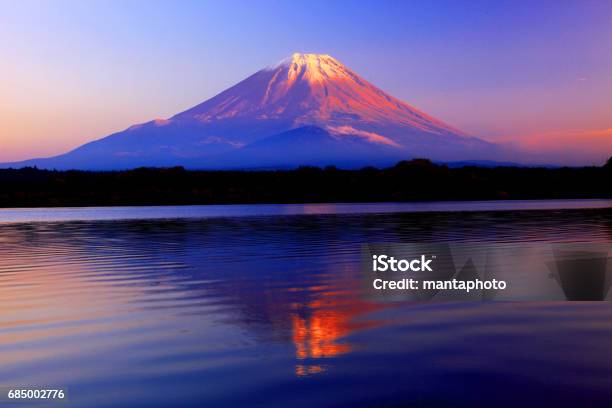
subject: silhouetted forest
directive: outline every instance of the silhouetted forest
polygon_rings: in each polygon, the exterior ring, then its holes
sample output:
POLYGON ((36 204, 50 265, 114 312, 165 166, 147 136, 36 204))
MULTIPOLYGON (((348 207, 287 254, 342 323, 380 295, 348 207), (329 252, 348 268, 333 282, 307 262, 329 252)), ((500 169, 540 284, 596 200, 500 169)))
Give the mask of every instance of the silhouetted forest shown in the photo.
POLYGON ((556 168, 498 167, 492 168, 470 166, 455 168, 435 164, 424 158, 408 161, 403 161, 392 167, 383 169, 365 168, 358 170, 343 170, 332 167, 321 168, 303 167, 293 170, 257 171, 189 171, 181 167, 167 168, 142 168, 126 171, 102 172, 78 171, 53 171, 30 168, 0 170, 0 207, 81 206, 210 204, 235 203, 366 202, 452 200, 541 199, 578 198, 612 198, 612 158, 604 167, 556 168))

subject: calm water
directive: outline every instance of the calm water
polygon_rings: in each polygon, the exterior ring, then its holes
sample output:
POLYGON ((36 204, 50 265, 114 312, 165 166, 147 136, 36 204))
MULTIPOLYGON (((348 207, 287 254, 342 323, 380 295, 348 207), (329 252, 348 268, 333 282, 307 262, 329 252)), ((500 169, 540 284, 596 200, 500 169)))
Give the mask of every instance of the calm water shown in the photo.
MULTIPOLYGON (((400 204, 349 206, 284 206, 238 207, 203 207, 139 209, 1 210, 0 220, 0 386, 62 387, 68 389, 69 401, 58 406, 150 407, 285 406, 484 406, 610 406, 612 400, 612 308, 608 302, 578 303, 376 303, 361 296, 360 245, 367 242, 462 241, 511 242, 612 242, 612 208, 603 201, 580 202, 584 209, 576 209, 576 201, 547 202, 545 211, 508 210, 507 204, 465 203, 453 208, 442 208, 445 204, 420 204, 435 210, 462 210, 453 212, 422 212, 400 204), (112 213, 119 220, 105 220, 112 213)), ((521 202, 516 208, 536 208, 534 202, 521 202)))
POLYGON ((573 200, 532 200, 482 201, 391 203, 324 204, 280 204, 183 206, 107 207, 53 208, 34 208, 0 209, 0 223, 52 221, 77 221, 174 219, 201 218, 296 215, 349 214, 440 212, 460 212, 516 210, 543 210, 612 208, 612 200, 594 199, 575 199, 573 200))

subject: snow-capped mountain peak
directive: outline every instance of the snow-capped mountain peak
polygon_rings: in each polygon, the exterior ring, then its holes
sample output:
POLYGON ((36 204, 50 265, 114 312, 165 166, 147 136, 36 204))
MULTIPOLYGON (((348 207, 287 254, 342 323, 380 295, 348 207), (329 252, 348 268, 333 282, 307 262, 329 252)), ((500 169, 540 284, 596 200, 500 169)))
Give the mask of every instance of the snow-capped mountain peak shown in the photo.
MULTIPOLYGON (((205 102, 175 116, 174 120, 195 120, 205 123, 224 121, 280 121, 293 127, 308 125, 335 126, 349 125, 354 128, 365 131, 376 131, 380 127, 393 127, 410 128, 414 131, 438 134, 448 134, 463 135, 459 131, 379 89, 357 74, 336 59, 326 54, 308 54, 296 53, 273 66, 263 69, 239 83, 205 102)), ((394 135, 383 135, 392 139, 394 135)))
POLYGON ((23 162, 41 167, 72 168, 128 168, 138 166, 157 166, 180 165, 205 168, 276 166, 288 166, 304 164, 334 164, 359 165, 388 164, 412 157, 425 157, 437 160, 491 159, 493 144, 470 137, 378 88, 330 55, 296 53, 277 64, 263 69, 215 96, 194 107, 167 119, 159 119, 138 125, 85 145, 63 155, 53 158, 23 162))
POLYGON ((343 65, 338 61, 329 55, 325 54, 313 54, 295 53, 290 57, 286 58, 268 69, 273 70, 281 68, 287 70, 287 80, 290 84, 295 82, 298 78, 302 78, 310 83, 323 82, 327 80, 340 78, 349 76, 343 65))

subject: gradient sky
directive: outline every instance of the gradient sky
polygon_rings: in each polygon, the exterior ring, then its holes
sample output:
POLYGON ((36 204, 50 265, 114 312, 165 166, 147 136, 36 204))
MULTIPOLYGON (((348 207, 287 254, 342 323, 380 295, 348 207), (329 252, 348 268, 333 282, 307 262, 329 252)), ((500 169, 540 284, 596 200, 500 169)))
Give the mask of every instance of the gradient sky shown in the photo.
POLYGON ((554 146, 557 134, 575 141, 593 134, 612 148, 612 2, 607 0, 497 1, 285 1, 22 1, 0 0, 0 162, 57 154, 137 123, 175 114, 201 102, 259 70, 295 52, 329 53, 387 92, 468 133, 493 140, 509 140, 532 145, 536 138, 554 146))

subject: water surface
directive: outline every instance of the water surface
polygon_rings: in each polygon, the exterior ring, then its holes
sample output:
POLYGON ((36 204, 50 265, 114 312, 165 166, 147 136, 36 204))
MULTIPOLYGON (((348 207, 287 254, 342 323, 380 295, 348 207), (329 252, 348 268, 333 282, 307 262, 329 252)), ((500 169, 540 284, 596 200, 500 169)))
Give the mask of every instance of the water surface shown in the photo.
MULTIPOLYGON (((483 211, 478 202, 468 211, 440 212, 439 203, 435 212, 397 212, 390 211, 318 210, 309 215, 295 215, 295 206, 274 206, 275 216, 258 213, 230 214, 237 209, 217 209, 223 216, 182 217, 169 208, 155 208, 165 216, 158 219, 82 220, 84 210, 74 210, 79 221, 66 219, 71 209, 35 213, 47 221, 38 223, 9 209, 0 212, 0 310, 0 386, 67 387, 70 399, 66 406, 84 407, 231 406, 429 406, 608 406, 612 400, 612 309, 608 302, 578 303, 563 302, 513 303, 380 303, 361 296, 360 245, 371 242, 612 242, 612 209, 603 208, 483 211)), ((125 209, 100 209, 107 215, 125 209)), ((591 207, 607 207, 599 201, 591 207)))
POLYGON ((567 200, 508 200, 486 201, 464 201, 389 203, 333 203, 311 204, 269 204, 221 205, 161 206, 85 207, 69 208, 65 207, 37 208, 0 208, 0 223, 52 221, 88 221, 142 219, 170 219, 263 216, 342 214, 441 212, 505 211, 514 210, 546 210, 612 208, 612 200, 600 199, 569 199, 567 200))

